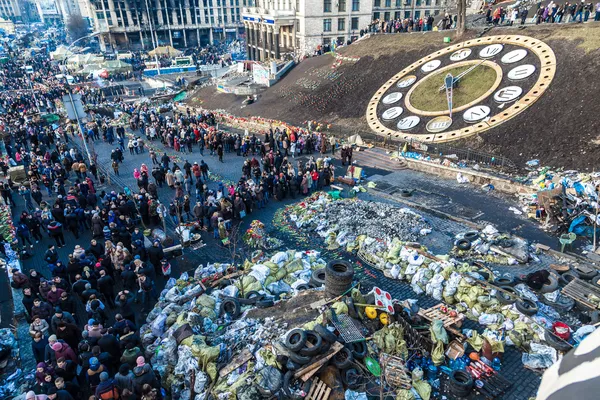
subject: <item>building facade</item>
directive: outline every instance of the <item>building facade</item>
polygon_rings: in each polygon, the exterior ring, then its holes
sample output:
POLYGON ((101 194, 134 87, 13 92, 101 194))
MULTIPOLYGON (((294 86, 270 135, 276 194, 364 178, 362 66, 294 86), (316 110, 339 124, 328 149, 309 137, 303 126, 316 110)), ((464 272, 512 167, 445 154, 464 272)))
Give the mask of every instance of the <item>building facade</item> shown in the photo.
POLYGON ((100 39, 101 45, 109 49, 144 49, 149 50, 156 46, 170 45, 179 48, 201 46, 211 43, 233 40, 244 34, 241 13, 241 0, 90 0, 91 12, 95 31, 101 32, 100 39))
POLYGON ((18 0, 0 0, 0 18, 11 21, 16 22, 21 21, 21 11, 18 0))
POLYGON ((316 50, 318 46, 329 45, 335 42, 345 43, 358 38, 360 29, 365 27, 371 22, 373 6, 373 0, 257 0, 244 9, 243 18, 246 31, 249 59, 263 61, 273 58, 280 58, 281 53, 286 52, 301 56, 310 54, 316 50))
POLYGON ((440 15, 446 7, 447 0, 374 0, 373 9, 373 20, 382 20, 386 21, 410 18, 417 19, 440 15))

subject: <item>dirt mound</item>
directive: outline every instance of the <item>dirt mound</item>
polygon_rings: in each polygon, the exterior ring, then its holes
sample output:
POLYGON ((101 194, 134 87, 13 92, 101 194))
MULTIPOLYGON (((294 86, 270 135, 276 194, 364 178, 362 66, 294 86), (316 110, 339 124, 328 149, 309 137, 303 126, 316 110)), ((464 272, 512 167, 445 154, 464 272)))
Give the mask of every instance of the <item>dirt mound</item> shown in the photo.
MULTIPOLYGON (((600 155, 600 120, 597 116, 600 108, 600 83, 596 77, 600 62, 600 24, 589 23, 584 25, 542 25, 525 29, 501 28, 490 30, 487 35, 516 34, 534 37, 544 41, 554 50, 557 60, 557 73, 550 87, 539 100, 526 111, 507 122, 476 137, 452 144, 506 156, 519 165, 530 159, 539 158, 543 164, 591 171, 600 155)), ((308 119, 333 124, 333 130, 350 135, 356 133, 368 136, 372 134, 365 120, 366 107, 374 92, 392 76, 416 60, 444 46, 443 37, 448 36, 447 31, 377 36, 363 40, 340 50, 337 55, 326 55, 306 60, 299 64, 280 82, 263 92, 255 104, 242 107, 243 97, 227 94, 216 93, 214 88, 202 88, 193 103, 209 109, 222 109, 239 116, 258 116, 285 121, 297 125, 303 125, 308 119)), ((472 32, 459 41, 474 37, 477 32, 472 32)))

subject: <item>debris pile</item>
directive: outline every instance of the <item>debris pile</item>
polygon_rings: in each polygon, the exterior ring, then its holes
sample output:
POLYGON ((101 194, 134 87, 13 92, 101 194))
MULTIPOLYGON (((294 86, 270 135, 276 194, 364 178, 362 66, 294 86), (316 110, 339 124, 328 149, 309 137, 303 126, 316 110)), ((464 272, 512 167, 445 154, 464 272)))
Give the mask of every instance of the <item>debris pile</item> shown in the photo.
POLYGON ((421 216, 406 208, 401 208, 382 203, 368 202, 356 199, 342 199, 336 200, 327 193, 317 192, 312 196, 297 204, 287 209, 287 217, 296 227, 305 231, 315 232, 324 239, 329 249, 344 247, 349 251, 363 249, 373 254, 380 254, 385 252, 392 243, 399 241, 414 241, 432 231, 428 222, 421 216))
POLYGON ((530 258, 529 246, 527 241, 523 239, 507 233, 500 233, 493 225, 489 225, 480 231, 470 231, 457 235, 452 254, 463 259, 475 259, 491 263, 504 265, 523 264, 528 262, 530 258))

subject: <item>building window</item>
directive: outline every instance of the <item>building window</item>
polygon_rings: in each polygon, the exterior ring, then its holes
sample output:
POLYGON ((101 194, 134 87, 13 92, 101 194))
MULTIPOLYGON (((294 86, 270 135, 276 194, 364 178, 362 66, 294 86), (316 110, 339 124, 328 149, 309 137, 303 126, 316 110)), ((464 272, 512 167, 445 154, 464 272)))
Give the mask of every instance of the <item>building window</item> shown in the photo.
POLYGON ((435 0, 435 5, 438 6, 440 5, 440 0, 435 0))
POLYGON ((381 5, 381 0, 374 0, 374 7, 380 7, 381 5))
POLYGON ((338 31, 342 31, 345 30, 345 18, 338 18, 338 31))
POLYGON ((431 4, 431 0, 425 0, 425 4, 426 6, 430 6, 431 4))
POLYGON ((422 0, 416 0, 415 6, 416 5, 417 7, 421 6, 422 2, 422 0))
POLYGON ((339 0, 338 6, 338 10, 341 12, 345 12, 346 10, 346 0, 339 0))
POLYGON ((385 21, 389 21, 390 19, 390 12, 385 12, 384 15, 384 19, 385 21))
POLYGON ((404 0, 404 4, 407 6, 410 6, 412 4, 412 0, 404 0))
POLYGON ((386 8, 390 8, 391 6, 391 0, 385 0, 385 6, 386 8))
POLYGON ((374 20, 378 20, 380 17, 380 12, 374 12, 373 14, 373 18, 374 20))
POLYGON ((332 22, 332 20, 328 18, 323 20, 323 31, 326 32, 330 32, 332 28, 331 26, 332 22))
POLYGON ((415 10, 415 14, 414 19, 417 20, 420 18, 420 14, 421 12, 417 10, 416 12, 415 10))
POLYGON ((332 4, 331 0, 324 0, 323 7, 324 12, 331 12, 332 10, 332 4))
POLYGON ((352 11, 360 11, 360 0, 352 0, 352 11))
POLYGON ((434 13, 435 17, 436 16, 440 14, 440 10, 435 10, 434 13))
POLYGON ((353 17, 351 20, 351 29, 354 30, 358 30, 359 28, 359 18, 357 17, 353 17))
POLYGON ((400 12, 398 11, 397 10, 394 14, 394 19, 396 20, 400 19, 400 12))
POLYGON ((410 18, 411 16, 411 12, 409 11, 405 11, 404 14, 404 18, 410 18))
POLYGON ((338 45, 343 45, 345 42, 345 38, 343 37, 338 37, 337 40, 338 45))

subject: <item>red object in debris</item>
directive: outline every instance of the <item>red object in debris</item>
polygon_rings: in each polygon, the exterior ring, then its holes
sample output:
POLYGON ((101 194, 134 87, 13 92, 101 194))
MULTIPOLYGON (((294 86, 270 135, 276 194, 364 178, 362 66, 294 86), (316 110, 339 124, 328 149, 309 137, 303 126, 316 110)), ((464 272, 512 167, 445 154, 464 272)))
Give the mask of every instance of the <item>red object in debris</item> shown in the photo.
POLYGON ((564 340, 568 340, 569 339, 571 334, 569 326, 566 324, 558 321, 553 324, 553 330, 554 334, 564 340))

